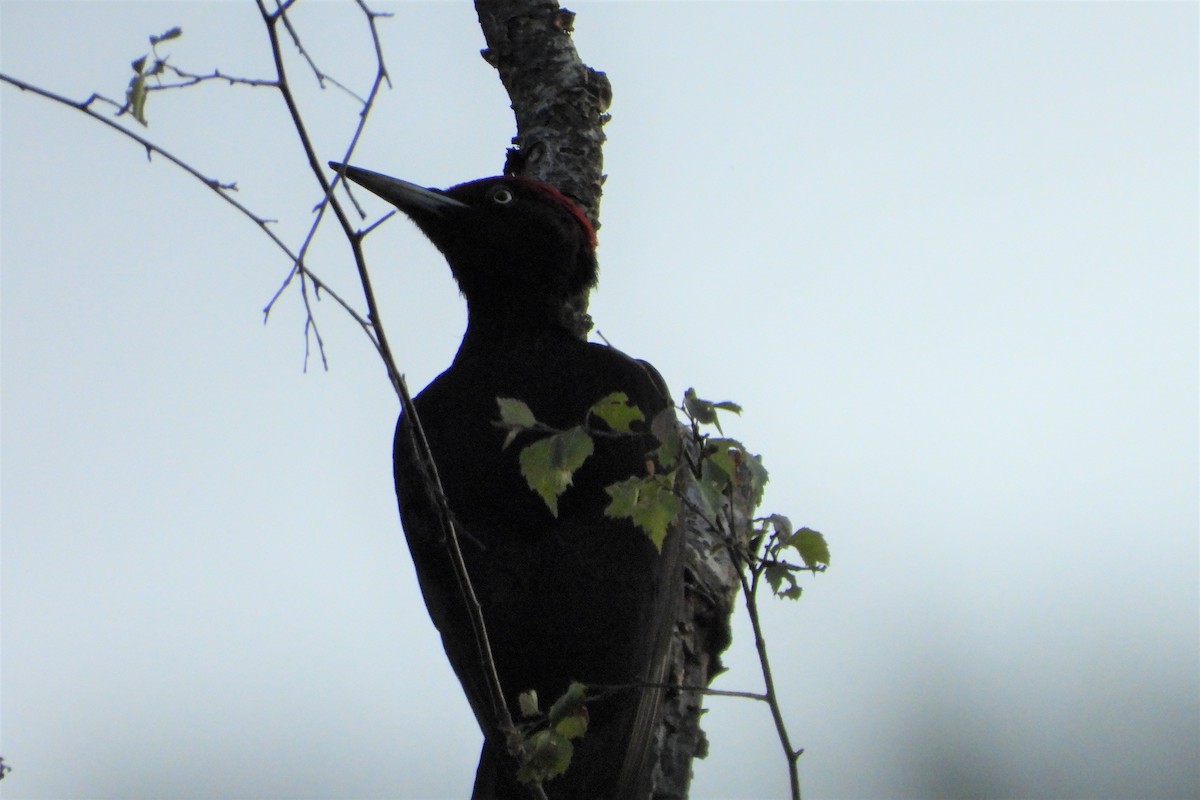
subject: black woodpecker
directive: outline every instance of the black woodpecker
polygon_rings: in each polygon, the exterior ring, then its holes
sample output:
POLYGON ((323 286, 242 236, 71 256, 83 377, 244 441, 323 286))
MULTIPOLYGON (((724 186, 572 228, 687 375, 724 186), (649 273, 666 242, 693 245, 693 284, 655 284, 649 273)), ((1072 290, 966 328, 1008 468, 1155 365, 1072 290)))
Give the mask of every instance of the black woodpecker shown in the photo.
MULTIPOLYGON (((623 392, 648 420, 672 404, 663 380, 652 366, 605 345, 586 342, 570 322, 571 311, 597 282, 594 229, 580 209, 552 186, 526 178, 492 177, 437 191, 352 166, 330 165, 405 213, 445 257, 468 306, 468 327, 452 364, 415 397, 415 405, 455 522, 466 567, 482 610, 506 704, 518 720, 517 694, 534 688, 545 705, 561 695, 573 680, 595 686, 639 687, 591 693, 589 726, 566 773, 543 786, 551 800, 639 800, 649 795, 655 758, 653 742, 663 691, 640 686, 664 683, 671 635, 682 593, 683 552, 677 531, 669 534, 661 552, 629 520, 608 518, 606 486, 647 470, 647 457, 657 443, 644 426, 632 436, 595 436, 595 450, 559 500, 557 517, 519 474, 518 453, 539 435, 526 432, 504 449, 506 431, 496 426, 498 396, 524 400, 539 421, 563 430, 582 423, 591 405, 612 392, 623 392)), ((412 439, 410 421, 401 414, 394 439, 394 473, 401 518, 426 605, 484 735, 472 798, 524 800, 532 796, 515 778, 517 766, 498 731, 476 641, 412 439)))

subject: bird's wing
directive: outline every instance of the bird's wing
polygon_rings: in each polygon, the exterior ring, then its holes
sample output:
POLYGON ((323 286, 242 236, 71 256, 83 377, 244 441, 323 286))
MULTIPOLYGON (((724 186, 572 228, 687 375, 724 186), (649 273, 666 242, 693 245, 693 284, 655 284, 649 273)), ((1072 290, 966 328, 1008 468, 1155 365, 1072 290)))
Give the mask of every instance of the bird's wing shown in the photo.
POLYGON ((661 744, 656 742, 666 690, 661 687, 670 681, 671 654, 674 629, 682 616, 684 568, 684 539, 682 529, 673 524, 664 542, 658 565, 654 611, 647 629, 650 647, 643 680, 650 688, 643 689, 630 730, 629 742, 622 765, 614 798, 641 798, 650 796, 651 783, 661 744))

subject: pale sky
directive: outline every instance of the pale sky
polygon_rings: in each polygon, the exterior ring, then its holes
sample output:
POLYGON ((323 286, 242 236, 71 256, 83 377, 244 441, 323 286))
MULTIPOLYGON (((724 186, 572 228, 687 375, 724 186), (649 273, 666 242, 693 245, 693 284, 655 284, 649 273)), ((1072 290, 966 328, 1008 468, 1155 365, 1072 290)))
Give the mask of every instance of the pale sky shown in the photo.
MULTIPOLYGON (((762 454, 772 476, 765 507, 827 534, 833 562, 796 603, 768 602, 765 621, 807 798, 1194 797, 1200 794, 1200 553, 1198 549, 1198 6, 1194 3, 575 3, 577 48, 614 86, 594 318, 605 338, 657 366, 679 397, 687 387, 746 407, 725 429, 762 454)), ((463 798, 469 793, 480 737, 421 602, 394 504, 389 457, 397 404, 367 340, 330 301, 317 306, 331 369, 305 372, 300 297, 287 293, 264 328, 261 311, 289 267, 267 238, 196 181, 83 115, 4 86, 0 88, 0 315, 2 319, 0 753, 13 770, 0 784, 2 798, 463 798)), ((394 88, 381 98, 353 164, 441 187, 499 171, 514 123, 468 2, 377 4, 396 15, 379 23, 394 88)), ((269 78, 270 58, 253 3, 0 1, 0 70, 70 96, 121 95, 148 35, 181 24, 184 37, 162 48, 179 67, 269 78)), ((297 247, 320 195, 270 90, 214 86, 150 99, 148 135, 207 173, 240 186, 240 197, 297 247)), ((450 363, 465 315, 445 264, 409 223, 398 218, 370 237, 367 248, 390 337, 414 390, 450 363)), ((765 706, 716 697, 706 718, 712 756, 695 764, 694 799, 784 796, 787 775, 765 706)), ((293 18, 313 57, 337 79, 365 93, 372 69, 360 15, 351 3, 301 3, 293 18)), ((322 160, 341 158, 358 108, 337 90, 314 91, 311 72, 288 50, 322 160)), ((311 266, 347 297, 357 298, 349 251, 327 225, 313 251, 311 266)), ((760 689, 752 642, 740 611, 721 689, 760 689)))

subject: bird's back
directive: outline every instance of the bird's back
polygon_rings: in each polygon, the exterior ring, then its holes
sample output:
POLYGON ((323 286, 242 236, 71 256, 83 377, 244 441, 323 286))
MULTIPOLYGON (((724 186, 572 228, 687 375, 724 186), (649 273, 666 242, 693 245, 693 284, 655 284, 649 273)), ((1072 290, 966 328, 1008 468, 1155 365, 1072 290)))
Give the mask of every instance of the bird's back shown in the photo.
MULTIPOLYGON (((517 694, 534 688, 544 703, 553 702, 572 681, 608 686, 660 682, 682 576, 681 549, 671 535, 660 554, 640 528, 605 515, 608 484, 643 473, 654 442, 649 434, 595 437, 595 450, 560 499, 557 518, 519 474, 518 452, 537 436, 523 433, 507 450, 502 447, 506 432, 495 426, 498 396, 526 401, 539 421, 561 430, 583 423, 592 404, 614 391, 624 392, 649 420, 671 402, 656 370, 611 348, 563 335, 510 337, 502 341, 465 343, 453 365, 415 398, 416 407, 458 528, 461 547, 475 592, 480 599, 505 699, 515 717, 517 694)), ((487 739, 473 797, 526 798, 529 792, 515 782, 515 767, 498 735, 478 649, 408 434, 407 421, 401 416, 395 442, 396 484, 402 519, 427 606, 487 739)), ((647 751, 660 693, 625 689, 589 702, 590 726, 566 775, 545 785, 550 798, 631 798, 647 778, 639 757, 647 751)))

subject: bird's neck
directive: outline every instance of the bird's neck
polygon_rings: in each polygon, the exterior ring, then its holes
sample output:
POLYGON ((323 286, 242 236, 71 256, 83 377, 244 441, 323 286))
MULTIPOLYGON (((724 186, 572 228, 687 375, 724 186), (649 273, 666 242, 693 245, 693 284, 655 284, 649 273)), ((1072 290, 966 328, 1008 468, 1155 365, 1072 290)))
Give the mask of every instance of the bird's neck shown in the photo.
POLYGON ((468 303, 468 322, 460 350, 460 355, 507 346, 517 340, 550 342, 561 339, 578 339, 583 338, 568 324, 569 309, 560 303, 548 304, 542 307, 525 303, 508 305, 468 303))
POLYGON ((561 335, 573 335, 577 338, 582 338, 575 322, 578 315, 576 308, 567 301, 556 299, 537 301, 525 297, 499 300, 492 298, 487 302, 468 300, 468 337, 492 339, 539 337, 554 338, 561 335))

